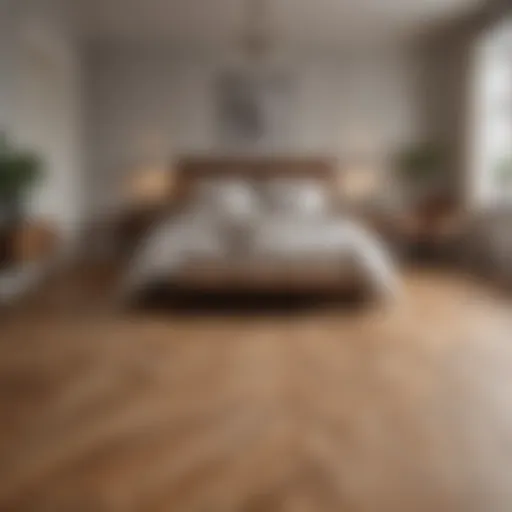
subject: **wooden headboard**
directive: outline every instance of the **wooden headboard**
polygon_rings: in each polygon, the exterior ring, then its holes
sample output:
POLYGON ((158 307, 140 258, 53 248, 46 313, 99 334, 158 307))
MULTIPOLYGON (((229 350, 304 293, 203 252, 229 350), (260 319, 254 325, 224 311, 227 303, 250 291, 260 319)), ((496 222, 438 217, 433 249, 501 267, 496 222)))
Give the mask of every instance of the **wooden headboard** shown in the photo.
POLYGON ((330 186, 335 180, 336 162, 335 158, 267 157, 235 157, 231 158, 209 157, 182 158, 177 167, 176 185, 180 194, 190 190, 190 186, 198 180, 206 178, 229 177, 239 177, 259 181, 277 177, 304 177, 313 178, 324 181, 330 186))

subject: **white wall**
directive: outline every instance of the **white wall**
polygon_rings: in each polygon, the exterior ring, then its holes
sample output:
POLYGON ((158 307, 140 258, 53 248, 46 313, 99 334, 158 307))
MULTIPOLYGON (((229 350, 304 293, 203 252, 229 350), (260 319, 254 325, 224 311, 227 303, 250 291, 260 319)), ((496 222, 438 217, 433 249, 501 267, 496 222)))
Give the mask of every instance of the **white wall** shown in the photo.
MULTIPOLYGON (((91 213, 95 213, 110 205, 124 173, 141 158, 221 151, 215 108, 215 79, 223 68, 223 59, 203 56, 180 55, 170 52, 125 48, 102 48, 90 54, 88 61, 88 141, 89 155, 88 170, 91 213)), ((283 65, 292 78, 292 119, 290 132, 267 147, 267 151, 306 154, 310 153, 333 155, 347 158, 385 155, 418 136, 422 129, 418 120, 417 75, 414 58, 402 52, 381 50, 377 53, 364 53, 356 55, 315 55, 287 58, 283 65)))
POLYGON ((15 37, 17 26, 20 4, 14 0, 3 0, 0 4, 0 130, 5 130, 9 127, 12 117, 11 101, 15 86, 15 81, 14 77, 15 71, 15 37))
MULTIPOLYGON (((9 79, 6 86, 0 77, 0 113, 3 103, 7 105, 1 126, 15 143, 38 152, 46 166, 44 180, 38 185, 28 206, 30 214, 50 220, 58 230, 64 242, 63 247, 70 246, 73 238, 77 235, 82 212, 83 194, 81 188, 82 169, 81 65, 79 46, 74 34, 66 3, 60 0, 12 0, 17 9, 8 11, 10 23, 8 32, 0 36, 9 49, 0 51, 0 76, 7 70, 9 79)), ((0 29, 4 22, 0 15, 0 29)))
POLYGON ((13 125, 17 143, 38 152, 42 158, 44 166, 44 180, 36 188, 30 199, 28 212, 37 217, 47 219, 57 226, 61 235, 67 242, 73 238, 78 230, 82 207, 81 176, 82 168, 80 95, 81 91, 79 62, 73 48, 62 39, 51 32, 39 27, 24 34, 20 42, 18 54, 18 85, 15 96, 16 113, 13 125))
POLYGON ((71 34, 69 16, 69 10, 64 9, 68 4, 62 0, 1 0, 0 5, 0 129, 13 130, 12 124, 15 120, 15 94, 21 79, 18 72, 21 44, 26 32, 35 27, 45 27, 46 30, 55 34, 59 34, 71 44, 71 34))

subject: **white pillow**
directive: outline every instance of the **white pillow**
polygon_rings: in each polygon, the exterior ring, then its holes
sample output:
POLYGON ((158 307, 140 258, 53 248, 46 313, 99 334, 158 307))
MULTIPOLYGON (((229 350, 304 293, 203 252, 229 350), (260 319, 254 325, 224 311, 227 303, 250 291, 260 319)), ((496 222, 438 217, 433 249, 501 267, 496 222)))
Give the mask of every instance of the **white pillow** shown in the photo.
POLYGON ((272 211, 296 216, 313 217, 321 215, 327 212, 330 206, 329 195, 328 191, 324 182, 312 179, 296 178, 282 178, 270 180, 265 187, 265 195, 272 211))
POLYGON ((245 221, 255 216, 259 211, 259 203, 257 195, 252 185, 249 181, 238 179, 221 178, 219 179, 203 179, 195 186, 193 203, 199 209, 204 212, 229 221, 245 221))

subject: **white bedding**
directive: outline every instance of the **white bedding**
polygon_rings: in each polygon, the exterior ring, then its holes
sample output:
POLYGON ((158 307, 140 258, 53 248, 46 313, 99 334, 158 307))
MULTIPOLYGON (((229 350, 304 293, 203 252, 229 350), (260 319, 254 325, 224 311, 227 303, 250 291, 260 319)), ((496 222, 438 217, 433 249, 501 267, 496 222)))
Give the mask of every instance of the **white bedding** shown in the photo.
MULTIPOLYGON (((340 216, 325 215, 312 218, 299 218, 283 215, 267 215, 247 222, 243 251, 236 252, 236 257, 260 261, 302 261, 317 264, 323 261, 336 261, 345 274, 356 275, 364 288, 383 297, 394 297, 398 288, 396 271, 384 245, 376 237, 357 222, 340 216)), ((163 221, 149 233, 136 252, 123 284, 123 295, 129 297, 147 285, 161 279, 167 280, 178 274, 185 264, 191 261, 220 261, 233 256, 233 243, 228 226, 213 214, 197 210, 193 210, 163 221)))
POLYGON ((356 275, 361 281, 361 285, 382 296, 395 296, 398 286, 396 272, 393 262, 382 242, 359 223, 347 218, 330 216, 310 219, 271 218, 261 222, 255 230, 253 252, 256 259, 278 259, 284 261, 311 261, 317 263, 337 261, 349 274, 356 275))

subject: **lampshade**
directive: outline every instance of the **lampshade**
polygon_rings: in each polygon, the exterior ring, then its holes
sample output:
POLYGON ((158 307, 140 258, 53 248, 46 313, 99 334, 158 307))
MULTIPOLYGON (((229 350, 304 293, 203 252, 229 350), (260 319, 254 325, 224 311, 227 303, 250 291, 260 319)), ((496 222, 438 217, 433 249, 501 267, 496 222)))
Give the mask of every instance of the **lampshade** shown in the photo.
POLYGON ((137 168, 129 174, 123 188, 123 196, 125 201, 131 204, 138 205, 146 205, 157 204, 166 201, 171 197, 173 188, 173 174, 167 166, 155 165, 144 165, 137 168))
POLYGON ((349 166, 340 172, 340 185, 343 195, 348 199, 356 202, 369 200, 375 197, 379 191, 381 186, 381 173, 376 169, 362 164, 360 165, 353 165, 349 166))

